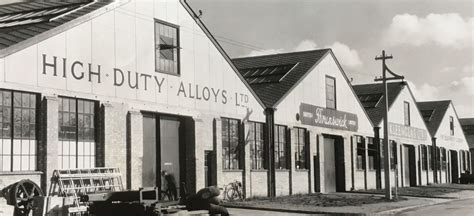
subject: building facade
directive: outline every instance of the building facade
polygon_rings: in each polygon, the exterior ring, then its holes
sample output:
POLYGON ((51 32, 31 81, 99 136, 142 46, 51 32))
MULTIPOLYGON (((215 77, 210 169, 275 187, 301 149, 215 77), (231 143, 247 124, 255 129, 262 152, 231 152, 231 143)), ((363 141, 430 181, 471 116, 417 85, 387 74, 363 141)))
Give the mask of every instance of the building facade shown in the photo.
POLYGON ((472 168, 474 165, 474 160, 472 160, 472 156, 474 153, 474 118, 463 118, 459 119, 460 123, 465 135, 469 148, 471 155, 471 161, 470 170, 472 174, 472 171, 473 173, 472 168))

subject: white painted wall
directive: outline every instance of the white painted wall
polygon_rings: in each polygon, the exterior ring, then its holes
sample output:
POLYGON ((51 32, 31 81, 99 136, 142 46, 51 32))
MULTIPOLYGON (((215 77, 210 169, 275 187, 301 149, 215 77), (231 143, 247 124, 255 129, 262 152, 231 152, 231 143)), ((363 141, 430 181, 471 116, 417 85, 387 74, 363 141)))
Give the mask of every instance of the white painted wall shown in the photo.
POLYGON ((72 26, 62 33, 57 34, 24 49, 0 59, 0 83, 3 88, 36 92, 48 95, 57 95, 131 104, 132 109, 164 112, 174 114, 197 116, 204 112, 241 119, 250 113, 250 120, 264 121, 263 109, 249 90, 178 0, 144 0, 142 1, 130 1, 97 16, 76 26, 72 26), (154 72, 154 18, 178 25, 180 29, 181 63, 181 75, 177 76, 154 72), (147 80, 147 89, 145 90, 145 78, 139 80, 139 89, 129 88, 126 80, 122 86, 114 86, 114 68, 119 68, 127 77, 127 71, 131 72, 133 79, 136 72, 141 74, 153 76, 147 80), (189 83, 195 96, 196 87, 201 93, 204 87, 220 91, 216 99, 212 94, 208 101, 189 98, 189 83), (84 66, 76 65, 78 75, 84 71, 84 78, 78 80, 72 77, 70 69, 74 61, 80 61, 84 66), (46 67, 46 74, 43 74, 43 54, 46 54, 46 63, 52 63, 56 55, 57 76, 53 76, 53 67, 46 67), (100 64, 100 84, 96 76, 92 76, 90 83, 87 71, 90 63, 92 71, 97 71, 100 64), (182 82, 186 90, 187 98, 177 92, 182 82), (66 78, 63 77, 63 58, 66 59, 66 78), (165 79, 160 89, 155 82, 154 77, 159 81, 165 79), (221 94, 226 90, 226 100, 221 94))

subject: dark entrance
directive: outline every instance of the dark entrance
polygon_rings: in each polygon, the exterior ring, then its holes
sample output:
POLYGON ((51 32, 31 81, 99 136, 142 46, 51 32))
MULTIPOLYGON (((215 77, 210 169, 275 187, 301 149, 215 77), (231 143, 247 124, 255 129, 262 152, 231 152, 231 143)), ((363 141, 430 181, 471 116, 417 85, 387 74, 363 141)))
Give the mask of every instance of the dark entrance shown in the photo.
POLYGON ((214 164, 216 164, 215 161, 215 156, 214 151, 205 151, 205 158, 204 171, 205 175, 204 177, 205 181, 205 185, 206 187, 214 185, 216 185, 216 183, 212 180, 215 179, 216 172, 214 164))
POLYGON ((457 151, 453 150, 450 150, 451 156, 451 171, 452 183, 458 183, 459 179, 458 180, 459 175, 458 170, 458 155, 457 151))
POLYGON ((344 150, 344 145, 343 138, 338 136, 324 135, 324 148, 325 180, 324 187, 325 185, 326 192, 345 192, 345 183, 344 150))
POLYGON ((416 186, 416 166, 415 151, 415 147, 412 145, 403 145, 403 153, 404 157, 403 164, 403 172, 404 186, 416 186))
POLYGON ((165 182, 160 173, 164 171, 174 176, 178 190, 178 194, 181 194, 181 182, 185 183, 188 190, 195 190, 191 187, 195 184, 189 184, 191 175, 188 173, 195 173, 189 171, 195 167, 194 163, 186 159, 189 158, 194 158, 192 154, 194 147, 194 123, 191 118, 187 117, 150 113, 145 113, 143 116, 143 168, 142 181, 143 187, 159 187, 160 191, 165 182))

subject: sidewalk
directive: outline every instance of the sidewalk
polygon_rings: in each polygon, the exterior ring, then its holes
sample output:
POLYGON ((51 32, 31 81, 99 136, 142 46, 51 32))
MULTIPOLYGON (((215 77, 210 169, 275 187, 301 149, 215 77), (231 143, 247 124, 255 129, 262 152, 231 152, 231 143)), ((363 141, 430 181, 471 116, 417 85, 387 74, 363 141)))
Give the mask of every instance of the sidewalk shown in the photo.
MULTIPOLYGON (((450 199, 442 198, 409 197, 402 197, 406 200, 396 201, 387 201, 368 204, 349 206, 340 206, 332 207, 304 205, 300 205, 292 203, 274 202, 260 202, 258 201, 252 202, 246 205, 237 205, 230 203, 224 204, 228 207, 271 211, 299 213, 306 214, 332 214, 365 215, 385 215, 394 214, 398 212, 405 211, 409 209, 432 205, 451 201, 455 199, 459 199, 474 198, 474 190, 464 190, 459 192, 446 194, 446 197, 450 197, 450 199)), ((383 195, 379 194, 346 193, 334 193, 334 194, 346 196, 365 198, 367 198, 363 196, 383 197, 383 195)))

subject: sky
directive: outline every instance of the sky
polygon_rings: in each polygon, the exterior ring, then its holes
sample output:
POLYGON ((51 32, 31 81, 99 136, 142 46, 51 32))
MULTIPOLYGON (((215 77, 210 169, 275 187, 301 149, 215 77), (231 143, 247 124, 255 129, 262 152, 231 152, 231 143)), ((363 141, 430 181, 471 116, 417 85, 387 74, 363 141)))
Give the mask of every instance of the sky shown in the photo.
POLYGON ((386 61, 388 66, 395 73, 405 76, 417 101, 452 100, 456 110, 460 118, 474 117, 474 16, 474 0, 187 0, 195 11, 202 10, 201 19, 231 57, 240 57, 325 48, 331 48, 353 84, 373 83, 375 76, 381 76, 381 62, 373 60, 384 50, 394 58, 386 61))

